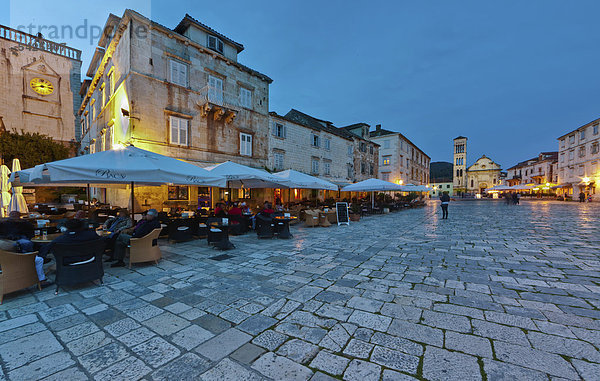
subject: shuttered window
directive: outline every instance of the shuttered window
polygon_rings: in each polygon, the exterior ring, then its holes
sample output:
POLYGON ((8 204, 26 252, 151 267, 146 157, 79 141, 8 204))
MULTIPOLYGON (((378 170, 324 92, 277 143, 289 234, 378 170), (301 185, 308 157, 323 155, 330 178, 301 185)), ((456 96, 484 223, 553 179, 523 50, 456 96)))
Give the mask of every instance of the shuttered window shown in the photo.
POLYGON ((183 63, 176 60, 170 59, 170 82, 180 86, 187 87, 187 65, 183 63))
POLYGON ((169 119, 170 125, 170 140, 171 144, 184 145, 188 145, 188 120, 172 116, 171 115, 169 119))
POLYGON ((247 134, 243 133, 240 133, 240 155, 247 156, 252 156, 252 135, 247 134))

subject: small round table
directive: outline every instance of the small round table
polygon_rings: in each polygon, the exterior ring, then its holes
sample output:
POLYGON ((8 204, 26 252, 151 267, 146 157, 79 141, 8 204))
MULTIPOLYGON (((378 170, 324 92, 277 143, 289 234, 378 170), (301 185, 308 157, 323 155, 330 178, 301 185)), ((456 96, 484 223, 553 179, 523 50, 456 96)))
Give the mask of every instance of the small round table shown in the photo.
POLYGON ((283 216, 276 216, 272 218, 277 225, 278 238, 285 239, 293 238, 293 236, 290 232, 289 227, 289 222, 298 218, 294 216, 285 217, 283 216))

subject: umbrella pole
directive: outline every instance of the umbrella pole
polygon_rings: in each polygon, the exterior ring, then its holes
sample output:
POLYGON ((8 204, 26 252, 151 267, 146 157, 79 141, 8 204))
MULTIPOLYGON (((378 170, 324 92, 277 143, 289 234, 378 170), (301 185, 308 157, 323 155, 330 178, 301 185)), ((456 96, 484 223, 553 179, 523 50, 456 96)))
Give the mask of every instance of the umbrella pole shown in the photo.
POLYGON ((87 187, 86 193, 87 199, 87 203, 88 219, 90 216, 91 205, 90 200, 90 186, 88 182, 87 187))
POLYGON ((372 191, 371 196, 372 205, 372 209, 374 209, 374 191, 372 191))
POLYGON ((131 185, 131 218, 134 223, 135 223, 134 214, 134 183, 132 180, 131 185))

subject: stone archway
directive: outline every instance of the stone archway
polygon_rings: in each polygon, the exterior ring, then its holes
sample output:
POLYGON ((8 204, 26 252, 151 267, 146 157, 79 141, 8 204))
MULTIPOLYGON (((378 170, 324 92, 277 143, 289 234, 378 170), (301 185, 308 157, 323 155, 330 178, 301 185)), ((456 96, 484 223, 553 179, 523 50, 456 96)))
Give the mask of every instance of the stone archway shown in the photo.
POLYGON ((488 188, 488 187, 487 183, 483 182, 480 182, 478 185, 478 189, 480 194, 482 194, 484 193, 486 188, 488 188))

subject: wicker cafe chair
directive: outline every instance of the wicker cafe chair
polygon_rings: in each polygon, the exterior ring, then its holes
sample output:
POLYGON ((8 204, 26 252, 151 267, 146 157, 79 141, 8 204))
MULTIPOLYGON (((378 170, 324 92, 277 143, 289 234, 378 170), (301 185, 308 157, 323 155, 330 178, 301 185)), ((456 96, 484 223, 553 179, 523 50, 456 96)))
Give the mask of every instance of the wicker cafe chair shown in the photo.
POLYGON ((131 268, 132 263, 136 263, 154 261, 157 265, 159 260, 163 256, 158 245, 158 238, 162 229, 162 228, 155 229, 145 236, 140 238, 131 238, 129 248, 129 268, 131 268))
POLYGON ((102 259, 105 246, 105 242, 102 238, 97 240, 74 243, 56 243, 52 251, 56 261, 56 287, 55 294, 58 294, 59 286, 71 285, 99 280, 101 284, 104 273, 102 259))
POLYGON ((314 227, 319 225, 319 212, 316 210, 310 210, 308 209, 304 211, 305 217, 305 223, 307 227, 314 227))
POLYGON ((35 285, 41 290, 41 286, 35 268, 35 257, 38 252, 24 253, 16 253, 0 250, 0 266, 2 271, 0 274, 0 305, 3 301, 4 295, 35 285))

